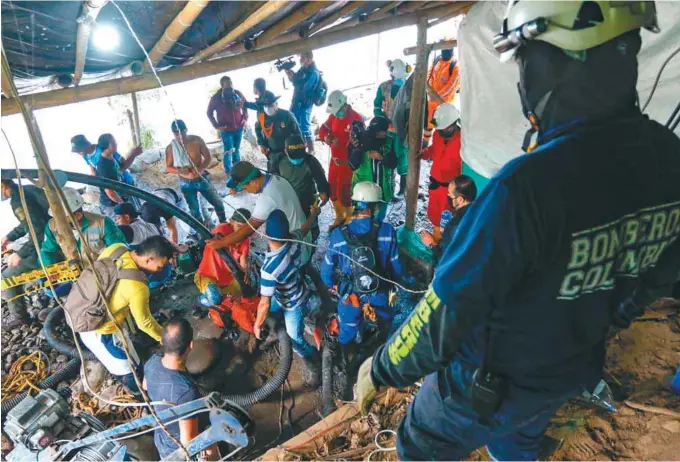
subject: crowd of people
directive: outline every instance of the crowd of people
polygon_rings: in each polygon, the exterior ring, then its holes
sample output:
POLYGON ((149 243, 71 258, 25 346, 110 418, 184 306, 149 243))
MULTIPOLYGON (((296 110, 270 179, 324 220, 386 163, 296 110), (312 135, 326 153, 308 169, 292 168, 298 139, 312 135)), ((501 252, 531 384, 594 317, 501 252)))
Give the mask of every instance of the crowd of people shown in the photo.
MULTIPOLYGON (((181 195, 169 188, 154 193, 173 204, 184 203, 201 223, 212 224, 200 207, 198 193, 213 205, 219 223, 208 240, 195 279, 203 306, 211 307, 243 294, 241 283, 248 279, 250 240, 256 233, 266 237, 268 249, 259 273, 259 299, 250 325, 241 327, 263 340, 267 319, 281 319, 307 371, 307 385, 317 387, 321 379, 321 355, 305 335, 305 321, 318 304, 305 279, 322 281, 338 299, 333 315, 338 325, 337 337, 348 371, 367 335, 374 335, 381 345, 356 371, 357 398, 365 413, 382 386, 404 387, 426 377, 396 435, 400 460, 458 460, 485 444, 494 459, 524 460, 538 457, 539 440, 553 414, 565 401, 601 379, 605 333, 612 323, 624 327, 678 275, 680 147, 676 136, 641 115, 635 96, 640 27, 655 28, 655 16, 642 1, 639 9, 613 12, 614 6, 600 6, 599 15, 584 9, 571 19, 607 29, 607 34, 586 34, 586 26, 570 29, 550 25, 535 37, 510 40, 539 17, 570 14, 549 6, 537 13, 529 1, 511 4, 502 34, 505 53, 513 53, 521 68, 519 89, 524 111, 538 137, 535 146, 500 170, 480 194, 471 178, 462 174, 460 112, 451 102, 460 88, 458 65, 451 50, 442 50, 429 73, 427 110, 420 158, 431 162, 427 214, 434 231, 422 234, 423 242, 433 250, 435 269, 433 283, 408 318, 398 326, 391 325, 395 314, 389 292, 413 282, 402 264, 395 228, 390 224, 388 203, 403 198, 409 159, 404 131, 404 101, 413 90, 409 66, 398 58, 388 63, 391 78, 377 88, 371 121, 353 109, 341 89, 323 95, 329 116, 317 133, 331 151, 327 172, 315 156, 310 114, 325 84, 310 51, 301 54, 299 71, 286 70, 295 90, 290 110, 282 109, 262 78, 254 82, 255 99, 250 101, 224 76, 208 107, 207 116, 221 135, 228 192, 255 194, 253 210, 237 209, 227 222, 224 204, 207 174, 213 160, 203 139, 189 134, 184 120, 172 122, 173 139, 166 149, 167 172, 178 175, 181 195), (243 131, 251 109, 256 115, 255 129, 259 151, 268 159, 265 171, 239 158, 243 131), (330 201, 335 211, 319 272, 310 261, 319 235, 319 210, 330 201), (607 249, 597 245, 623 227, 626 238, 607 249), (620 224, 633 218, 655 224, 644 229, 620 224), (602 276, 607 259, 617 263, 617 275, 602 276), (238 267, 227 266, 219 253, 228 251, 238 267), (638 164, 640 149, 646 149, 650 163, 638 164), (629 260, 629 252, 646 252, 647 257, 629 260), (652 260, 646 245, 657 242, 652 260), (626 167, 610 169, 613 161, 626 167)), ((174 320, 162 328, 151 314, 149 303, 151 280, 161 281, 175 254, 184 250, 174 217, 148 203, 140 205, 103 186, 100 195, 101 214, 85 211, 78 191, 63 188, 80 230, 76 239, 81 250, 95 252, 101 262, 116 261, 121 273, 109 300, 112 316, 125 327, 120 332, 106 319, 78 335, 105 367, 134 393, 139 393, 130 365, 143 367, 133 347, 131 364, 122 348, 128 329, 140 329, 162 345, 163 352, 145 364, 144 386, 154 401, 186 402, 199 396, 183 365, 192 346, 192 328, 186 320, 174 320)), ((20 225, 2 240, 3 248, 26 233, 26 213, 39 231, 45 265, 63 260, 59 236, 42 191, 25 186, 28 211, 20 205, 15 182, 2 180, 2 197, 9 197, 20 225)), ((81 134, 72 139, 72 151, 81 155, 95 176, 131 184, 127 169, 141 149, 121 157, 113 136, 105 133, 94 146, 81 134)), ((3 277, 36 268, 38 251, 30 243, 14 252, 3 277)), ((169 428, 184 444, 197 434, 198 420, 189 418, 169 428)), ((158 430, 155 441, 161 456, 176 450, 175 443, 158 430)), ((10 326, 27 321, 17 302, 8 303, 10 326)))

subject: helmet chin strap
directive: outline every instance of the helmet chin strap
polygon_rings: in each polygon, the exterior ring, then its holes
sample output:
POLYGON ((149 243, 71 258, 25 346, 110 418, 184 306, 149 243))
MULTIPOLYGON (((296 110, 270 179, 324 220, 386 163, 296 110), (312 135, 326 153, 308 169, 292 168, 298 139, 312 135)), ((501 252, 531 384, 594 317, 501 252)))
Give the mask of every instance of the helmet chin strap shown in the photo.
POLYGON ((541 97, 535 107, 532 109, 525 91, 522 85, 518 81, 518 91, 520 98, 523 112, 528 121, 530 122, 531 126, 527 131, 523 140, 522 149, 525 152, 530 152, 534 147, 532 144, 532 140, 535 134, 540 132, 540 118, 543 114, 547 106, 549 100, 554 90, 549 91, 541 97))

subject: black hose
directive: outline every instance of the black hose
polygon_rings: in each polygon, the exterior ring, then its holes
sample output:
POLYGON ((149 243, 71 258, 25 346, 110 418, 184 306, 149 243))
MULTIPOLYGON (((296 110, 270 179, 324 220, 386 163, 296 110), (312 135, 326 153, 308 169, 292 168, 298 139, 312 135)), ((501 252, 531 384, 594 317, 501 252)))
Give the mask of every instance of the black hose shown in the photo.
MULTIPOLYGON (((46 379, 37 386, 42 389, 54 388, 60 383, 74 376, 79 372, 81 363, 79 358, 73 358, 62 368, 46 379)), ((22 401, 28 395, 28 390, 1 403, 1 411, 3 418, 6 417, 7 413, 22 401)))
POLYGON ((234 402, 238 405, 244 408, 248 408, 257 403, 265 400, 282 386, 290 371, 292 363, 292 345, 291 340, 286 331, 285 326, 281 325, 276 328, 279 345, 280 357, 278 366, 276 371, 273 375, 263 386, 258 389, 246 394, 230 395, 224 396, 224 398, 234 402))
POLYGON ((322 397, 322 405, 323 415, 326 416, 336 410, 335 402, 333 398, 333 349, 326 343, 324 346, 322 353, 322 389, 321 393, 322 397))
MULTIPOLYGON (((45 339, 50 347, 62 354, 74 359, 80 359, 78 351, 75 345, 60 338, 56 333, 56 326, 63 320, 64 316, 63 308, 57 305, 47 316, 44 323, 43 331, 45 339)), ((97 360, 96 356, 84 347, 82 350, 84 360, 97 360)))
MULTIPOLYGON (((140 198, 153 204, 170 213, 190 226, 205 239, 209 239, 213 237, 211 232, 198 220, 182 209, 158 197, 151 193, 131 185, 101 177, 65 171, 55 170, 55 172, 62 172, 68 181, 114 190, 123 194, 140 198)), ((245 282, 245 273, 228 251, 221 248, 218 252, 229 268, 240 286, 242 294, 247 297, 251 297, 257 294, 257 290, 245 282)), ((21 176, 30 179, 38 179, 38 169, 20 169, 21 176)), ((2 169, 1 174, 2 179, 17 179, 16 170, 2 169)))

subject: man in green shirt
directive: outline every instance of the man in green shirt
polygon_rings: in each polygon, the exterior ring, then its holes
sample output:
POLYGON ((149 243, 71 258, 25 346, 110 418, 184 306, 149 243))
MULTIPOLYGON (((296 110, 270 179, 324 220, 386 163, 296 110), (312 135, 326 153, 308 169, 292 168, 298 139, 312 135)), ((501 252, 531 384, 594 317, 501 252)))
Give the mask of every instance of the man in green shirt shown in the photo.
MULTIPOLYGON (((69 206, 78 221, 79 227, 93 253, 92 257, 96 258, 102 250, 115 243, 127 244, 124 235, 111 219, 102 215, 83 211, 82 207, 84 202, 77 190, 70 188, 62 188, 69 206)), ((48 265, 63 261, 65 258, 58 240, 59 236, 54 219, 50 219, 45 228, 45 238, 41 250, 41 254, 44 264, 48 265)), ((74 234, 79 250, 84 251, 79 234, 74 230, 74 234)))
POLYGON ((300 128, 295 117, 290 111, 279 108, 277 103, 278 97, 269 91, 265 91, 260 100, 264 108, 264 112, 258 112, 257 121, 255 127, 257 142, 261 152, 268 158, 267 169, 270 173, 279 174, 279 164, 282 158, 285 157, 285 142, 288 137, 293 134, 301 135, 300 128))
MULTIPOLYGON (((27 209, 25 210, 21 201, 19 186, 11 180, 1 180, 2 199, 10 199, 10 204, 15 216, 19 223, 12 231, 2 238, 1 244, 3 252, 7 249, 8 245, 29 233, 29 228, 27 222, 27 215, 34 227, 39 242, 41 242, 44 236, 45 225, 49 218, 48 211, 49 205, 43 191, 37 187, 28 185, 23 186, 27 209)), ((2 272, 3 280, 39 268, 38 253, 32 240, 29 235, 29 240, 8 258, 8 268, 2 272)), ((4 300, 10 300, 6 303, 9 314, 2 322, 3 327, 14 328, 26 323, 27 315, 25 305, 21 299, 11 300, 20 294, 21 286, 17 285, 4 290, 2 295, 4 300)))

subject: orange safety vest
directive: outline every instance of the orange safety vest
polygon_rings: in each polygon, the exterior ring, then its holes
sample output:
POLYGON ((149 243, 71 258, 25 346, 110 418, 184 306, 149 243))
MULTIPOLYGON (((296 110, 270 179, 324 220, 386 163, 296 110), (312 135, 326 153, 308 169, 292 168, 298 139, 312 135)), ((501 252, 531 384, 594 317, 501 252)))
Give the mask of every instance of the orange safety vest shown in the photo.
POLYGON ((452 59, 448 61, 443 61, 440 56, 435 62, 430 71, 428 78, 428 83, 443 100, 448 103, 452 102, 460 86, 459 71, 459 67, 456 61, 452 59))

